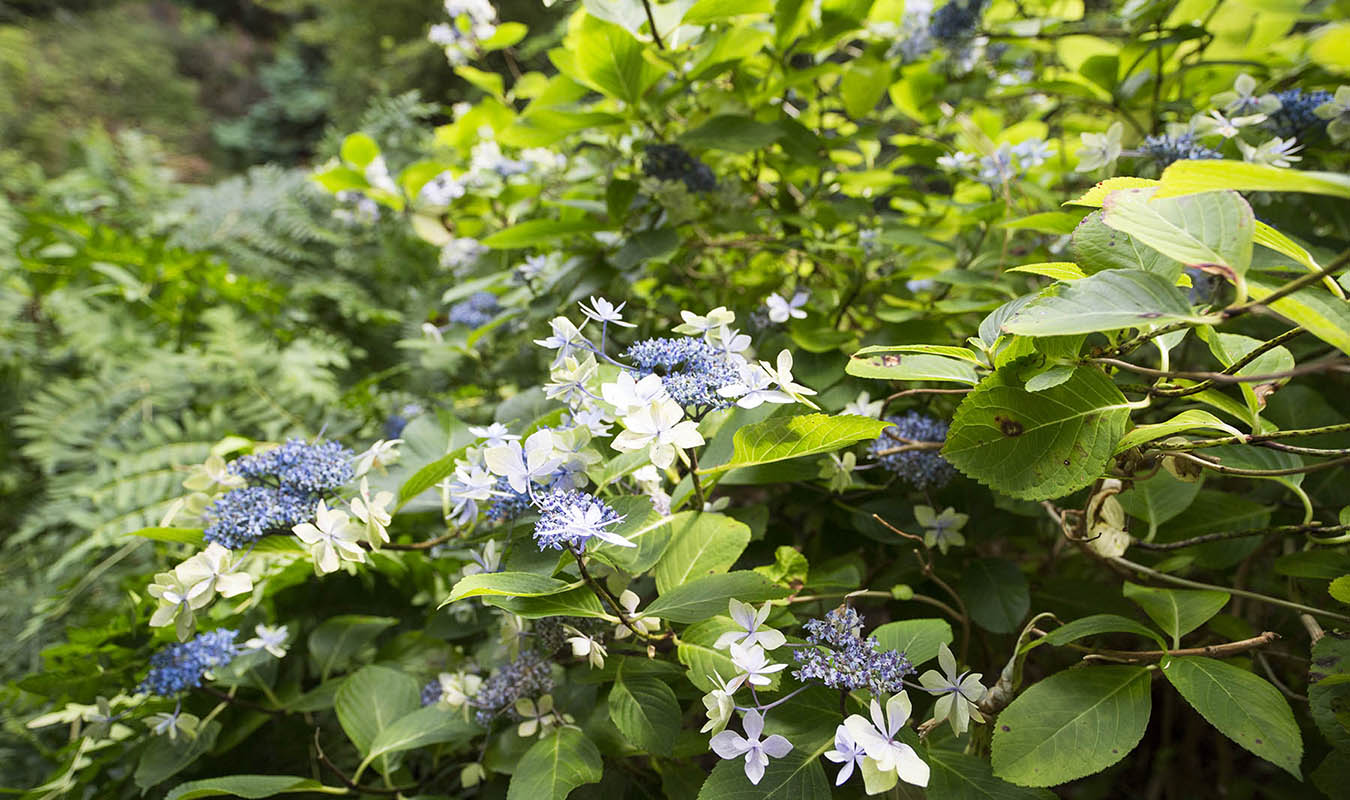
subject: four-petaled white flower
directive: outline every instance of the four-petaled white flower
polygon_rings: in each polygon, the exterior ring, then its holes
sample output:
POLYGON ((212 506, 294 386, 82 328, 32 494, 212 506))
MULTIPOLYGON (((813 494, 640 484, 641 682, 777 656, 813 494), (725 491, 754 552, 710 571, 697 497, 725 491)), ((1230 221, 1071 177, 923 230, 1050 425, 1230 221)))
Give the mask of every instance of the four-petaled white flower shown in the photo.
POLYGON ((596 376, 598 368, 594 356, 588 353, 580 362, 575 357, 569 356, 551 370, 550 381, 543 386, 546 399, 560 399, 571 407, 587 398, 592 396, 587 387, 596 376))
POLYGON ((453 711, 462 709, 467 717, 469 706, 469 700, 476 695, 481 687, 483 679, 479 676, 462 670, 456 673, 443 672, 438 675, 438 681, 441 691, 437 703, 438 707, 453 711))
POLYGON ((759 364, 746 364, 741 371, 740 381, 720 387, 717 392, 722 396, 736 399, 736 405, 746 409, 754 409, 766 402, 783 404, 795 402, 789 395, 772 388, 773 383, 769 374, 759 364))
POLYGON ((446 493, 448 501, 452 504, 450 517, 460 525, 466 525, 478 516, 478 503, 489 500, 493 496, 496 478, 483 467, 460 462, 453 477, 439 484, 446 493))
MULTIPOLYGON (((619 603, 627 615, 632 626, 645 633, 651 634, 659 630, 661 623, 659 618, 642 616, 637 613, 637 609, 640 603, 640 598, 633 590, 625 589, 619 597, 619 603)), ((625 639, 634 632, 627 626, 620 623, 615 626, 614 639, 625 639)), ((631 546, 635 546, 632 542, 624 541, 631 546)))
POLYGON ((643 407, 624 416, 621 421, 625 429, 612 442, 612 448, 621 451, 638 451, 647 447, 652 464, 662 469, 668 468, 674 461, 677 448, 688 448, 703 445, 705 440, 698 431, 696 422, 684 419, 684 410, 671 399, 663 398, 650 403, 643 407))
POLYGON ((887 701, 884 715, 880 702, 874 698, 871 702, 870 713, 871 721, 857 714, 851 715, 843 722, 854 741, 863 748, 867 756, 874 764, 876 770, 881 773, 894 772, 897 778, 913 785, 926 786, 929 780, 930 768, 917 754, 911 746, 897 740, 898 733, 904 726, 911 712, 911 704, 905 692, 901 691, 887 701))
POLYGON ((341 561, 365 562, 365 553, 358 543, 361 537, 361 528, 353 523, 345 512, 327 508, 324 500, 320 500, 316 508, 316 523, 305 522, 291 528, 301 541, 310 546, 316 570, 320 574, 332 573, 338 569, 341 561))
POLYGON ((801 308, 809 298, 808 293, 799 291, 789 300, 776 293, 771 293, 766 299, 765 303, 768 310, 768 318, 775 323, 783 323, 791 319, 804 319, 807 315, 801 308))
POLYGON ((552 432, 546 429, 537 431, 526 439, 523 448, 519 442, 510 442, 504 445, 488 448, 484 454, 487 467, 492 473, 506 478, 512 489, 520 494, 530 491, 531 482, 547 477, 561 464, 562 459, 555 455, 552 432))
POLYGON ((358 477, 364 476, 373 468, 384 468, 396 462, 399 457, 398 446, 403 442, 401 438, 390 440, 378 440, 366 451, 357 458, 354 474, 358 477))
POLYGON ((791 372, 793 365, 793 358, 790 350, 784 349, 778 354, 775 365, 771 365, 764 361, 760 361, 760 365, 771 380, 778 385, 779 390, 794 400, 813 408, 819 409, 813 402, 806 399, 803 395, 815 395, 816 391, 794 382, 791 372))
POLYGON ((501 446, 513 441, 517 441, 522 437, 510 433, 508 427, 498 421, 486 426, 468 426, 468 432, 481 439, 486 439, 485 446, 490 447, 501 446))
POLYGON ((744 646, 739 644, 733 644, 729 647, 733 664, 740 672, 728 681, 727 686, 728 690, 733 692, 748 682, 752 686, 769 686, 772 682, 772 674, 786 668, 786 664, 772 663, 761 645, 744 646))
POLYGON ((517 733, 522 738, 528 738, 538 733, 542 736, 557 722, 554 711, 554 701, 551 695, 545 694, 536 701, 529 698, 522 698, 517 700, 514 706, 515 711, 524 720, 518 724, 517 733))
POLYGON ((188 588, 174 571, 156 574, 152 584, 147 587, 147 593, 160 602, 148 623, 153 627, 160 627, 175 623, 175 630, 180 640, 185 640, 190 637, 195 623, 195 616, 188 599, 188 588))
POLYGON ((734 690, 729 690, 725 681, 715 669, 712 678, 715 688, 704 696, 702 700, 706 710, 707 721, 701 729, 700 733, 708 733, 717 734, 724 730, 735 707, 734 696, 734 690))
POLYGON ((866 756, 864 749, 854 741, 853 737, 846 726, 841 724, 837 727, 834 743, 834 749, 824 753, 824 757, 832 762, 842 764, 834 784, 839 787, 851 777, 856 767, 860 767, 866 756))
POLYGON ((253 587, 252 578, 246 573, 232 571, 233 552, 218 543, 212 542, 204 551, 195 555, 176 566, 174 572, 186 590, 186 600, 194 610, 210 603, 217 591, 224 597, 231 597, 251 591, 253 587))
POLYGON ((288 626, 271 626, 259 623, 255 628, 256 636, 251 638, 244 643, 244 648, 250 650, 264 650, 275 657, 280 658, 284 657, 286 653, 286 644, 288 637, 288 626))
POLYGON ((603 668, 607 650, 598 640, 571 626, 566 626, 565 630, 574 635, 567 637, 566 641, 571 647, 573 655, 578 658, 586 658, 591 668, 603 668))
POLYGON ((915 519, 925 531, 925 545, 931 548, 937 546, 944 556, 951 546, 961 546, 966 543, 961 530, 970 517, 966 514, 958 513, 950 506, 937 515, 933 508, 923 505, 914 507, 915 519))
POLYGON ((360 485, 360 496, 353 498, 350 502, 352 514, 365 525, 367 539, 373 547, 378 548, 380 544, 390 541, 387 528, 391 521, 391 516, 386 507, 394 501, 394 495, 388 491, 379 491, 372 500, 366 476, 362 477, 360 485))
POLYGON ((166 712, 158 712, 147 718, 154 735, 168 735, 170 741, 175 741, 180 731, 188 738, 195 738, 200 721, 198 717, 189 713, 179 712, 170 713, 166 712))
POLYGON ((648 375, 639 380, 626 370, 619 373, 614 382, 601 385, 601 394, 606 403, 614 407, 617 414, 623 416, 642 408, 657 400, 669 398, 659 375, 653 374, 648 375))
POLYGON ((718 637, 714 644, 714 649, 725 649, 737 644, 747 647, 758 645, 768 652, 785 645, 786 639, 783 633, 763 625, 772 610, 771 603, 765 602, 757 611, 753 605, 731 598, 729 602, 729 613, 732 619, 742 630, 725 632, 718 637))
POLYGON ((606 299, 592 296, 590 299, 591 307, 579 303, 582 312, 587 318, 603 323, 610 323, 624 327, 635 328, 635 324, 623 321, 621 313, 627 302, 622 302, 616 306, 606 299))
POLYGON ((760 712, 752 710, 745 713, 743 717, 744 737, 732 731, 723 731, 712 737, 710 744, 713 751, 722 759, 730 759, 745 755, 745 774, 752 784, 757 784, 762 779, 769 762, 769 758, 784 758, 794 747, 784 736, 774 734, 761 742, 760 738, 764 727, 764 720, 760 712))
POLYGON ((729 325, 735 321, 735 313, 722 306, 710 310, 706 315, 697 315, 684 309, 680 312, 684 323, 673 328, 674 332, 689 335, 703 335, 715 329, 729 325))
POLYGON ((933 720, 935 724, 949 718, 953 729, 958 735, 965 733, 972 719, 978 722, 985 722, 977 704, 985 697, 986 689, 981 682, 982 673, 959 673, 956 660, 946 643, 939 646, 938 659, 943 675, 932 669, 920 676, 919 681, 928 692, 940 696, 934 705, 933 720))
POLYGON ((469 551, 469 556, 473 563, 466 564, 462 569, 462 574, 466 576, 475 574, 496 572, 499 568, 502 556, 496 540, 489 540, 484 546, 481 552, 469 551))
POLYGON ((731 354, 741 354, 750 348, 752 344, 751 337, 727 326, 723 326, 708 334, 708 341, 717 345, 725 352, 731 354))
POLYGON ((553 349, 558 351, 552 366, 560 365, 574 350, 590 348, 588 340, 574 324, 565 317, 560 316, 553 319, 550 323, 552 335, 544 339, 535 340, 535 344, 548 349, 553 349))
POLYGON ((863 390, 853 402, 846 404, 842 411, 843 414, 853 414, 866 417, 878 417, 884 408, 885 400, 881 399, 872 402, 869 392, 863 390))
POLYGON ((244 487, 247 483, 242 476, 235 475, 229 472, 224 457, 213 453, 206 459, 204 463, 193 468, 188 477, 182 483, 183 487, 195 492, 207 492, 219 489, 230 489, 244 487))

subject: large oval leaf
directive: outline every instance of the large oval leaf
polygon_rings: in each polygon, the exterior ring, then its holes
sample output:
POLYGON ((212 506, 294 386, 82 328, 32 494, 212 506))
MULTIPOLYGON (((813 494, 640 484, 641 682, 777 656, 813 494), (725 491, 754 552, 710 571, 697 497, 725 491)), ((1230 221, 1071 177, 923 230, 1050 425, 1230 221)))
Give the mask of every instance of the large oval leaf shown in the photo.
POLYGON ((1205 322, 1206 318, 1195 313, 1184 294, 1167 278, 1155 273, 1131 269, 1103 270, 1084 279, 1052 285, 1002 323, 1002 331, 1027 336, 1052 336, 1148 327, 1152 325, 1182 321, 1205 322))
POLYGON ((508 800, 563 800, 578 786, 601 781, 603 765, 599 751, 586 735, 576 728, 561 727, 534 744, 519 761, 511 779, 507 795, 508 800))

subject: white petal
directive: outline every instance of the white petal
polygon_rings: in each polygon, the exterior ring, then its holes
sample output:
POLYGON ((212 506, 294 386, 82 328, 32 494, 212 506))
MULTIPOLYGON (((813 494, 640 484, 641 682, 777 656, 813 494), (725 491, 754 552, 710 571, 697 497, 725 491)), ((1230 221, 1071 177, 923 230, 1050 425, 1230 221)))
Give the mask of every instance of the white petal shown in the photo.
POLYGON ((749 742, 738 734, 732 731, 724 731, 710 738, 710 747, 718 756, 724 759, 734 758, 746 752, 750 747, 749 742))
POLYGON ((930 768, 917 754, 910 746, 901 744, 897 745, 898 751, 896 759, 896 770, 901 780, 916 786, 925 787, 929 784, 930 768))
POLYGON ((793 745, 785 737, 775 734, 765 739, 763 743, 763 750, 770 756, 776 758, 783 758, 793 749, 793 745))

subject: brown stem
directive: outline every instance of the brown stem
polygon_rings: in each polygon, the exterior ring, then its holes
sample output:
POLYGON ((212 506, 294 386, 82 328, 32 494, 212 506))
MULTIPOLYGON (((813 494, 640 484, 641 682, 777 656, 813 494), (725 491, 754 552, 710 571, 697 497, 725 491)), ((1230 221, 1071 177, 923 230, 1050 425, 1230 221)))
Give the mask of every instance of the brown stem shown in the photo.
POLYGON ((872 514, 873 519, 901 537, 916 541, 922 550, 922 556, 919 549, 912 550, 914 556, 919 563, 923 574, 946 592, 955 602, 958 610, 953 616, 962 624, 962 637, 960 659, 965 662, 968 658, 968 654, 971 626, 969 612, 962 598, 952 587, 934 572, 931 553, 923 537, 907 533, 894 526, 877 514, 872 514))
POLYGON ((196 690, 238 707, 278 716, 290 715, 295 712, 284 709, 270 707, 234 696, 208 685, 196 686, 196 690))
POLYGON ((597 580, 590 574, 580 553, 569 549, 576 561, 582 578, 611 608, 622 624, 638 637, 645 640, 660 640, 669 638, 669 633, 654 636, 635 626, 618 600, 602 582, 597 580))
POLYGON ((1307 473, 1335 467, 1350 463, 1350 457, 1344 457, 1306 466, 1281 469, 1264 470, 1229 467, 1207 459, 1201 458, 1186 452, 1178 451, 1171 454, 1175 457, 1179 457, 1199 464, 1208 469, 1224 474, 1249 477, 1274 477, 1307 473))
POLYGON ((1345 251, 1326 267, 1314 273, 1310 273, 1292 281, 1259 301, 1254 301, 1225 310, 1222 314, 1226 320, 1244 314, 1261 307, 1268 307, 1276 301, 1316 283, 1338 271, 1350 263, 1350 251, 1345 251))
POLYGON ((1183 587, 1220 591, 1273 605, 1289 608, 1309 615, 1326 617, 1350 623, 1350 616, 1322 609, 1312 607, 1286 600, 1232 587, 1228 587, 1189 580, 1155 570, 1120 557, 1106 557, 1102 560, 1114 567, 1151 578, 1156 581, 1183 587))
POLYGON ((415 791, 420 787, 421 783, 403 787, 383 788, 360 785, 354 781, 325 755, 320 744, 320 729, 315 728, 313 743, 319 762, 329 769, 347 787, 359 793, 371 794, 385 796, 395 796, 403 793, 415 791))
POLYGON ((968 388, 914 388, 903 390, 890 395, 884 400, 882 408, 884 413, 885 408, 893 401, 901 398, 918 394, 963 394, 971 392, 974 389, 968 388))
POLYGON ((1350 422, 1305 429, 1293 429, 1262 434, 1246 434, 1189 442, 1177 445, 1151 445, 1154 449, 1171 451, 1176 450, 1189 450, 1233 444, 1255 444, 1282 439, 1350 431, 1350 422))
POLYGON ((664 50, 665 48, 659 34, 651 5, 650 0, 642 0, 642 2, 649 24, 654 42, 659 50, 664 50))
POLYGON ((1350 525, 1323 526, 1319 524, 1287 525, 1261 529, 1222 532, 1202 535, 1182 540, 1162 543, 1134 539, 1129 546, 1147 550, 1164 551, 1180 549, 1209 542, 1273 534, 1326 533, 1339 533, 1350 529, 1350 525))
POLYGON ((1227 658, 1268 644, 1280 638, 1279 634, 1267 631, 1258 636, 1243 640, 1199 647, 1164 650, 1134 651, 1094 649, 1083 659, 1116 661, 1126 663, 1151 663, 1159 661, 1165 656, 1181 657, 1188 656, 1202 656, 1214 658, 1227 658))
POLYGON ((386 549, 400 551, 415 551, 428 550, 450 541, 456 537, 456 533, 452 532, 439 537, 421 542, 408 544, 394 543, 386 543, 382 545, 382 549, 386 549))

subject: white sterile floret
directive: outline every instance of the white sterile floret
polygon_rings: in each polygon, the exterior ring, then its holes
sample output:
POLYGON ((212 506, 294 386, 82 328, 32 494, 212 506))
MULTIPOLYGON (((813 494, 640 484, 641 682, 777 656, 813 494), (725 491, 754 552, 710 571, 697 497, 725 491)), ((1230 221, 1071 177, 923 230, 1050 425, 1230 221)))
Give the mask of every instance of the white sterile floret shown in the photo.
POLYGON ((699 732, 716 734, 724 730, 735 707, 734 690, 729 690, 718 672, 714 670, 711 678, 715 688, 704 696, 702 701, 705 706, 707 721, 699 732))
POLYGON ((467 718, 470 699, 477 694, 483 682, 480 676, 462 670, 456 673, 443 672, 439 674, 437 680, 440 690, 440 695, 436 702, 437 707, 451 711, 463 710, 467 718))
POLYGON ((398 446, 403 442, 401 438, 390 440, 378 440, 366 451, 357 457, 355 468, 355 477, 365 476, 371 469, 378 468, 382 469, 397 462, 399 455, 398 446))
POLYGON ((319 500, 316 512, 316 523, 307 522, 294 526, 292 530, 301 541, 310 546, 316 570, 320 575, 338 570, 341 561, 365 562, 365 552, 358 544, 362 531, 360 527, 352 523, 346 513, 339 510, 328 509, 324 500, 319 500))
POLYGON ((558 535, 565 538, 582 541, 593 538, 622 547, 636 547, 637 545, 620 535, 609 531, 606 526, 613 524, 614 520, 607 518, 600 504, 592 503, 584 506, 576 505, 565 509, 557 530, 558 535))
POLYGON ((732 598, 729 602, 729 612, 731 617, 741 630, 724 632, 714 643, 714 649, 726 649, 737 643, 745 647, 758 645, 769 651, 777 649, 785 644, 786 638, 782 633, 763 624, 772 610, 771 603, 765 602, 757 611, 753 605, 732 598))
POLYGON ((571 421, 573 425, 589 430, 593 436, 605 436, 609 434, 611 426, 614 420, 606 414, 603 408, 594 405, 590 407, 578 409, 572 414, 571 421))
POLYGON ((784 736, 774 734, 761 741, 765 721, 759 710, 746 711, 743 717, 744 737, 731 731, 723 731, 710 739, 711 749, 721 758, 730 759, 745 755, 745 773, 750 782, 757 785, 763 777, 770 758, 784 758, 794 747, 784 736))
POLYGON ((604 646, 596 639, 570 626, 566 626, 566 631, 572 634, 566 640, 571 647, 573 655, 578 658, 586 658, 591 669, 603 668, 607 652, 604 646))
POLYGON ((768 316, 771 321, 777 323, 784 323, 790 319, 803 319, 808 315, 800 309, 808 299, 807 293, 798 291, 788 300, 776 293, 772 293, 766 299, 765 304, 768 310, 768 316))
POLYGON ((380 544, 391 541, 386 528, 392 520, 387 507, 394 501, 394 495, 388 491, 379 491, 372 499, 366 477, 361 477, 360 494, 349 502, 353 516, 364 524, 367 537, 372 547, 378 548, 380 544))
POLYGON ((715 345, 728 354, 738 354, 743 353, 751 347, 752 343, 751 337, 724 325, 709 333, 707 337, 708 341, 715 345))
POLYGON ((565 317, 560 316, 553 319, 550 323, 552 335, 544 339, 538 339, 533 342, 544 348, 558 351, 551 366, 558 366, 576 350, 580 349, 584 350, 591 349, 588 340, 574 324, 565 317))
POLYGON ((764 361, 760 361, 760 365, 768 375, 771 380, 778 385, 779 389, 794 400, 814 408, 819 408, 812 402, 806 399, 803 395, 815 395, 816 391, 794 382, 791 372, 793 365, 793 358, 791 352, 785 349, 778 354, 775 367, 764 361))
POLYGON ((213 492, 218 489, 224 490, 244 487, 247 483, 242 476, 234 475, 228 471, 226 462, 222 456, 212 453, 203 464, 193 467, 188 477, 182 483, 183 488, 196 492, 213 492))
POLYGON ((468 551, 473 563, 466 564, 461 571, 464 576, 483 573, 494 573, 500 568, 500 562, 503 554, 499 549, 496 540, 489 540, 480 551, 468 551))
POLYGON ((885 405, 884 398, 872 402, 869 391, 862 391, 855 400, 845 405, 842 411, 843 414, 853 414, 866 417, 879 417, 885 405))
POLYGON ((562 459, 555 455, 552 432, 548 430, 539 430, 526 439, 523 448, 519 442, 510 442, 501 446, 488 448, 484 454, 488 469, 494 474, 506 478, 512 489, 520 494, 530 491, 531 482, 547 477, 560 465, 562 459))
POLYGON ((611 442, 614 449, 621 451, 635 451, 648 448, 650 461, 661 469, 668 468, 674 461, 677 448, 688 448, 703 445, 705 441, 697 428, 697 422, 684 419, 684 410, 671 399, 660 399, 624 416, 621 421, 625 429, 611 442))
POLYGON ((930 694, 938 695, 933 712, 933 724, 949 719, 956 735, 965 734, 972 719, 977 722, 985 722, 977 704, 985 697, 986 689, 981 683, 982 673, 959 672, 956 660, 946 643, 939 646, 938 659, 942 672, 927 670, 918 680, 930 694))
POLYGON ((647 406, 653 402, 669 397, 660 376, 653 374, 645 376, 640 380, 633 377, 632 373, 625 371, 619 373, 614 382, 603 384, 601 388, 601 394, 604 401, 614 407, 616 415, 623 416, 647 406))
POLYGON ((592 395, 587 387, 596 378, 598 369, 594 356, 588 352, 585 357, 579 360, 571 356, 564 359, 562 364, 554 367, 551 371, 551 380, 543 386, 546 399, 559 399, 571 406, 575 405, 592 395))
POLYGON ((897 778, 913 785, 927 786, 931 769, 908 744, 898 741, 897 736, 907 721, 911 712, 911 704, 905 692, 901 691, 887 701, 884 715, 880 703, 874 698, 871 702, 870 711, 871 721, 855 713, 844 720, 844 724, 854 741, 865 750, 867 758, 862 766, 866 769, 870 760, 877 773, 893 773, 891 787, 897 778))
POLYGON ((173 572, 186 590, 184 597, 192 608, 200 608, 209 603, 217 591, 224 597, 231 597, 251 591, 253 587, 252 578, 246 573, 234 571, 234 552, 213 541, 204 551, 193 556, 176 566, 173 572))
POLYGON ((592 296, 590 300, 591 306, 587 307, 584 303, 579 305, 584 315, 590 319, 603 323, 610 323, 624 327, 634 328, 636 324, 623 321, 621 313, 627 302, 622 302, 616 306, 604 298, 597 298, 592 296))
POLYGON ((823 753, 826 759, 843 765, 837 775, 835 785, 840 786, 850 778, 856 767, 860 767, 866 757, 866 751, 856 742, 846 726, 841 724, 837 727, 834 742, 834 749, 823 753))
MULTIPOLYGON (((660 619, 656 617, 646 617, 638 614, 637 609, 640 603, 640 597, 631 590, 626 590, 619 596, 619 602, 629 619, 632 626, 645 633, 650 634, 659 630, 661 623, 660 619)), ((614 639, 625 639, 634 632, 626 625, 620 623, 615 626, 614 639)))
POLYGON ((468 431, 478 438, 487 440, 485 444, 489 447, 500 446, 512 441, 517 441, 522 437, 510 433, 508 427, 501 423, 495 422, 487 426, 469 426, 468 431))
POLYGON ((735 320, 735 313, 724 307, 720 306, 703 315, 698 315, 684 309, 680 313, 684 322, 673 329, 674 332, 689 335, 703 335, 718 328, 732 324, 735 320))
POLYGON ((460 461, 457 465, 453 478, 442 483, 448 500, 452 505, 450 517, 460 525, 466 525, 478 516, 478 503, 487 501, 493 496, 496 478, 483 467, 460 461))
POLYGON ((786 663, 774 663, 770 661, 763 647, 757 644, 749 646, 734 644, 729 648, 733 666, 739 671, 727 684, 728 691, 734 691, 748 682, 751 686, 769 686, 772 682, 772 674, 786 668, 786 663))
POLYGON ((773 384, 770 374, 758 364, 748 363, 742 366, 740 381, 719 388, 718 392, 721 396, 736 399, 736 405, 746 409, 754 409, 766 402, 783 404, 795 402, 789 395, 772 388, 773 384))
POLYGON ((275 657, 280 658, 284 657, 286 653, 286 644, 288 637, 288 626, 271 626, 259 623, 255 628, 256 636, 251 638, 244 643, 244 648, 250 650, 264 650, 275 657))

